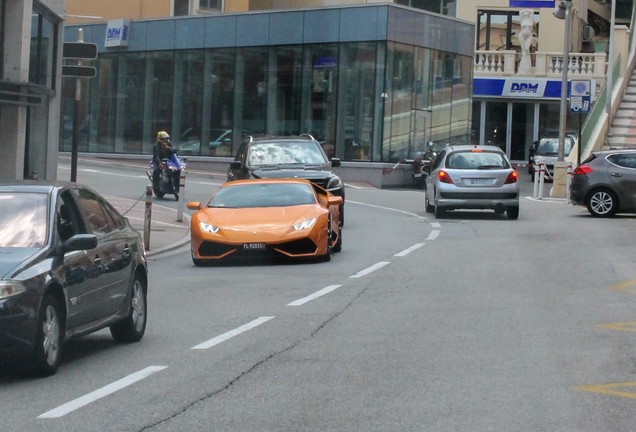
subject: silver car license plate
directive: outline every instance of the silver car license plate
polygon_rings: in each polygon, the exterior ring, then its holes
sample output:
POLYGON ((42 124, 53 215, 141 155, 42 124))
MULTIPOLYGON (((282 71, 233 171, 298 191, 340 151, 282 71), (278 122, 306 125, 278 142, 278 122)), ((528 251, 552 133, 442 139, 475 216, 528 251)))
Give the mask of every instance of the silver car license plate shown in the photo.
POLYGON ((469 184, 474 185, 488 185, 492 184, 492 180, 488 178, 470 178, 472 179, 467 179, 469 180, 469 184))

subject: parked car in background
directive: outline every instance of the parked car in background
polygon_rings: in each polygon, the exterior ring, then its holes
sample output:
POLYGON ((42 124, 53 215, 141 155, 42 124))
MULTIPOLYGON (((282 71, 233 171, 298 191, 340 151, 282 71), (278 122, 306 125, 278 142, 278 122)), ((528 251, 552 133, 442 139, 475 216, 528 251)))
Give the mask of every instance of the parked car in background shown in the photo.
POLYGON ((147 265, 142 238, 123 216, 102 197, 87 187, 74 183, 27 182, 0 183, 0 354, 1 358, 25 358, 30 369, 44 376, 56 373, 66 340, 109 327, 113 338, 120 342, 137 342, 143 337, 146 326, 147 265))
MULTIPOLYGON (((219 155, 221 148, 226 148, 227 156, 231 156, 233 133, 233 129, 210 129, 210 141, 207 149, 203 149, 203 154, 202 153, 198 131, 192 128, 189 128, 181 134, 175 145, 179 154, 182 155, 219 155)), ((242 131, 242 138, 251 133, 251 131, 242 131)))
POLYGON ((340 225, 344 226, 344 211, 345 189, 344 182, 331 170, 341 165, 340 159, 336 158, 329 160, 319 142, 310 135, 302 135, 300 136, 270 136, 258 137, 248 136, 241 144, 233 162, 229 166, 227 180, 230 181, 253 178, 303 178, 311 181, 325 189, 334 195, 342 197, 342 202, 340 206, 340 225))
POLYGON ((191 249, 193 264, 198 265, 226 258, 250 258, 275 256, 294 258, 319 258, 330 261, 332 252, 340 252, 342 245, 342 236, 339 221, 339 205, 343 202, 341 197, 333 195, 319 186, 304 179, 250 179, 224 183, 204 206, 199 202, 187 203, 188 208, 196 211, 191 217, 191 249))
POLYGON ((429 213, 434 213, 437 218, 443 217, 448 210, 465 209, 492 209, 498 214, 506 213, 508 219, 517 219, 519 214, 519 192, 518 173, 504 152, 496 146, 482 146, 461 145, 445 147, 436 157, 426 179, 425 200, 425 210, 429 213))
MULTIPOLYGON (((547 172, 546 176, 548 180, 554 175, 554 163, 558 160, 559 142, 559 136, 551 134, 543 137, 530 148, 529 152, 528 171, 531 181, 534 181, 535 169, 535 165, 538 161, 539 158, 545 163, 547 172)), ((568 134, 565 136, 564 147, 564 157, 568 157, 575 143, 575 136, 568 134)))
POLYGON ((597 217, 609 217, 618 213, 627 212, 632 213, 636 212, 636 149, 622 149, 593 152, 587 159, 574 169, 570 189, 570 201, 576 205, 585 205, 592 216, 597 217))

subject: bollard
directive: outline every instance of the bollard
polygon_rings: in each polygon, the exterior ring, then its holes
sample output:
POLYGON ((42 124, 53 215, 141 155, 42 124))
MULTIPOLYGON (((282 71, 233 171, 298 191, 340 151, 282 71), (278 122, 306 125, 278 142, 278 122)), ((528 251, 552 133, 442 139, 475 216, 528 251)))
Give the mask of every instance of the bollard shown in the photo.
POLYGON ((147 184, 146 189, 146 200, 145 204, 144 227, 144 248, 147 252, 149 249, 150 238, 151 226, 151 220, 152 198, 152 186, 147 184))
POLYGON ((566 199, 570 204, 570 188, 572 180, 573 172, 573 163, 570 161, 567 162, 566 175, 566 199))
POLYGON ((186 196, 185 189, 185 180, 186 178, 185 169, 182 169, 180 175, 180 182, 179 186, 180 202, 177 209, 177 222, 182 222, 183 218, 183 211, 184 203, 187 201, 185 197, 186 196))
POLYGON ((537 163, 533 163, 534 167, 533 172, 533 181, 534 179, 533 186, 533 197, 537 198, 539 195, 539 166, 537 163))
POLYGON ((542 160, 539 164, 539 184, 538 199, 542 199, 543 198, 543 194, 545 177, 546 168, 545 164, 542 160))

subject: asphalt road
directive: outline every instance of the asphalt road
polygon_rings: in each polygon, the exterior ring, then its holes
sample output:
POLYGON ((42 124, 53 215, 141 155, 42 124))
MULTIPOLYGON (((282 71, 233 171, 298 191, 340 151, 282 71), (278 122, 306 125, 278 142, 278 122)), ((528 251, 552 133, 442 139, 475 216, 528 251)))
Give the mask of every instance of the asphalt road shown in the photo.
MULTIPOLYGON (((106 331, 69 343, 61 368, 53 378, 37 379, 4 373, 0 375, 0 424, 30 431, 633 431, 636 418, 636 310, 636 216, 624 216, 600 221, 562 200, 532 199, 532 185, 524 176, 520 218, 515 222, 489 212, 456 212, 439 221, 424 212, 422 192, 414 190, 380 190, 352 185, 347 189, 347 218, 342 251, 327 263, 255 263, 193 267, 188 247, 153 257, 150 264, 149 321, 145 338, 136 345, 116 345, 106 331)), ((78 179, 103 193, 131 197, 142 193, 146 180, 132 171, 89 168, 78 172, 78 179)), ((204 199, 219 181, 193 176, 188 179, 188 199, 204 199)))

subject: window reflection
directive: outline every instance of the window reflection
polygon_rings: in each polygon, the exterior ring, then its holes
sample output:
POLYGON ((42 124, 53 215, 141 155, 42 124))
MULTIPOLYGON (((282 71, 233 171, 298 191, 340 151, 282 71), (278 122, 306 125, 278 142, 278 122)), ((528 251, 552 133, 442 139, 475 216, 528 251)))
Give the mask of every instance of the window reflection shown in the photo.
POLYGON ((39 193, 0 193, 0 207, 2 207, 2 212, 0 212, 0 247, 29 248, 41 248, 46 244, 48 222, 47 213, 47 195, 39 193))

